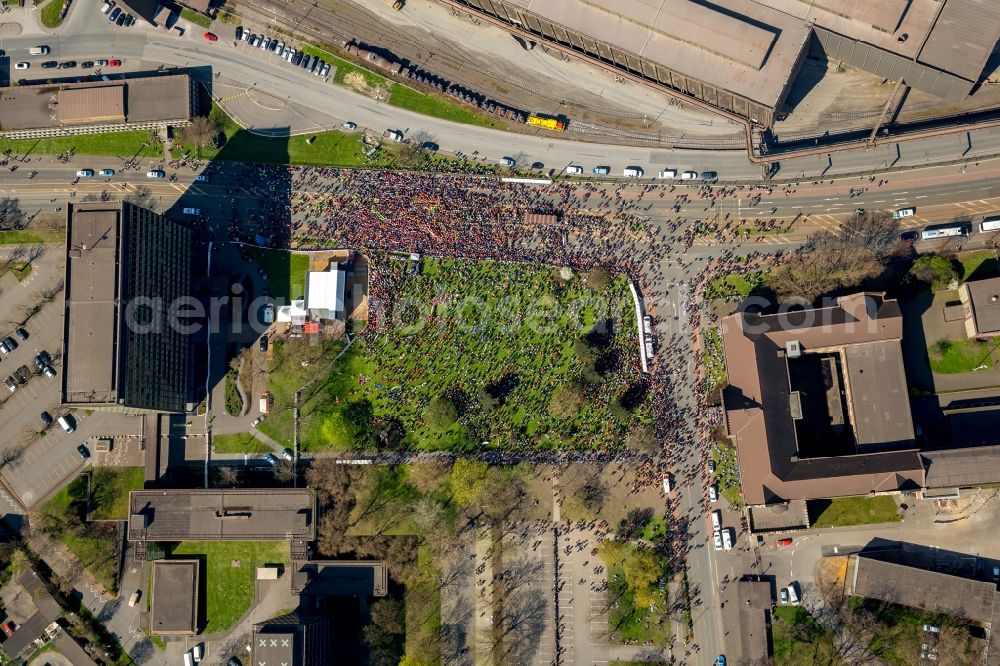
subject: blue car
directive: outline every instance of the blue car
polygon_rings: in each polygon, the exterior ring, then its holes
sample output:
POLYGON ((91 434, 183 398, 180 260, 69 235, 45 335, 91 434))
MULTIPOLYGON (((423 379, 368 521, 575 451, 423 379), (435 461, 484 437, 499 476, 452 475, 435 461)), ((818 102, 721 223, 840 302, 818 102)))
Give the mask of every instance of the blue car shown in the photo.
POLYGON ((717 658, 717 666, 726 666, 726 658, 724 655, 720 654, 717 658))

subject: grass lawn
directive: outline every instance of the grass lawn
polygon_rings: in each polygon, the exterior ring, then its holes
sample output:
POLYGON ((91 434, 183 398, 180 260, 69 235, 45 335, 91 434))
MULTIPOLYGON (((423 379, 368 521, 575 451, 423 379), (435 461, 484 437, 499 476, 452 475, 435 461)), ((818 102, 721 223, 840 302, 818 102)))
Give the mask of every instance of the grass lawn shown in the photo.
POLYGON ((711 281, 704 291, 704 297, 710 299, 741 300, 746 298, 763 284, 767 274, 759 270, 747 273, 733 272, 718 277, 711 281))
POLYGON ((0 245, 19 245, 38 244, 62 242, 65 240, 65 231, 57 229, 43 229, 28 231, 24 230, 8 231, 0 231, 0 245))
MULTIPOLYGON (((636 591, 629 586, 626 580, 623 561, 606 559, 608 575, 608 597, 611 604, 608 617, 611 640, 616 643, 642 644, 648 641, 654 646, 667 646, 671 638, 671 634, 667 610, 668 604, 665 585, 658 585, 649 608, 636 605, 635 601, 636 591)), ((625 551, 636 548, 631 544, 624 544, 625 551)), ((662 568, 663 578, 667 575, 665 562, 662 568)))
POLYGON ((702 343, 702 357, 705 377, 709 379, 713 388, 721 387, 726 382, 726 371, 721 338, 719 330, 715 325, 704 328, 702 343))
POLYGON ((389 105, 413 111, 424 115, 460 123, 491 127, 503 127, 503 123, 493 118, 454 103, 446 99, 424 93, 398 83, 393 83, 390 90, 389 105))
POLYGON ((417 548, 417 573, 406 583, 404 600, 406 629, 405 644, 405 654, 419 664, 432 664, 440 662, 441 609, 440 588, 437 566, 433 559, 431 547, 425 543, 417 548))
POLYGON ((251 434, 247 433, 239 433, 241 434, 212 435, 212 444, 215 452, 222 453, 241 453, 262 451, 268 448, 251 434))
POLYGON ((309 56, 315 56, 330 64, 333 69, 333 79, 337 84, 344 85, 344 80, 347 75, 355 73, 361 76, 369 87, 389 87, 389 82, 382 76, 370 70, 339 57, 330 51, 320 46, 306 44, 301 47, 302 52, 309 56))
POLYGON ((40 13, 40 19, 43 25, 48 28, 55 28, 59 26, 63 20, 62 13, 66 0, 50 0, 42 9, 40 13))
POLYGON ((928 350, 928 355, 932 372, 942 374, 952 374, 969 372, 979 369, 989 369, 993 366, 989 343, 962 338, 955 340, 941 340, 933 344, 928 350))
POLYGON ((206 617, 205 634, 227 630, 237 622, 253 603, 256 571, 257 567, 273 564, 289 565, 290 559, 288 542, 181 542, 171 551, 171 558, 180 559, 196 557, 202 560, 201 576, 206 582, 206 617), (238 562, 238 566, 233 566, 234 562, 238 562))
POLYGON ((98 580, 110 592, 117 593, 118 585, 117 577, 116 530, 110 523, 84 523, 87 489, 87 475, 80 475, 61 490, 42 507, 42 521, 46 531, 63 542, 75 556, 98 580))
POLYGON ((280 250, 264 249, 252 247, 246 247, 247 253, 256 264, 264 269, 268 277, 269 294, 275 298, 284 298, 289 301, 303 298, 304 294, 306 274, 309 269, 309 255, 280 250))
POLYGON ((0 276, 9 271, 13 273, 18 281, 22 281, 29 276, 32 270, 32 266, 31 263, 24 261, 17 261, 10 264, 7 268, 0 271, 0 276))
POLYGON ((50 137, 34 139, 19 139, 15 140, 0 138, 0 152, 8 150, 17 155, 34 154, 59 154, 72 149, 78 155, 113 155, 125 157, 136 155, 143 158, 163 156, 163 146, 158 140, 152 141, 149 131, 135 130, 131 131, 80 135, 65 137, 50 137))
POLYGON ((92 506, 91 520, 127 520, 129 513, 129 492, 133 490, 141 490, 144 486, 144 468, 138 467, 97 467, 92 470, 91 494, 92 506))
POLYGON ((712 446, 711 455, 716 464, 715 476, 721 496, 728 502, 737 507, 743 507, 743 502, 739 482, 739 475, 738 464, 735 449, 717 441, 712 446))
POLYGON ((207 29, 211 26, 211 19, 203 14, 184 8, 182 8, 180 14, 181 18, 201 27, 207 29))
POLYGON ((884 496, 874 497, 852 497, 827 500, 815 500, 807 502, 811 527, 818 528, 897 522, 901 520, 896 504, 892 497, 884 496))
POLYGON ((992 250, 979 250, 977 251, 960 253, 956 256, 962 267, 962 272, 960 277, 963 282, 972 279, 978 280, 997 276, 1000 272, 998 268, 997 253, 992 250))
POLYGON ((800 606, 776 606, 772 612, 772 635, 775 666, 836 666, 842 663, 830 632, 824 630, 808 612, 800 606))
POLYGON ((291 441, 293 395, 296 389, 317 378, 303 397, 301 441, 305 450, 367 448, 366 427, 359 427, 357 407, 369 403, 374 419, 398 419, 404 432, 401 448, 428 450, 461 450, 489 447, 604 449, 621 445, 631 424, 650 420, 649 405, 637 366, 635 316, 625 281, 617 278, 602 292, 592 291, 579 279, 563 285, 547 267, 455 260, 425 260, 420 276, 406 276, 405 263, 378 256, 372 260, 373 280, 384 286, 386 306, 393 308, 380 330, 368 331, 330 368, 342 342, 312 345, 307 340, 291 340, 275 345, 269 380, 275 407, 260 429, 278 440, 291 441), (603 373, 586 375, 573 346, 599 322, 611 322, 610 333, 599 340, 603 373), (579 402, 561 417, 550 413, 549 404, 555 394, 564 386, 578 387, 579 402), (428 406, 445 398, 457 407, 457 417, 443 424, 424 417, 428 406))

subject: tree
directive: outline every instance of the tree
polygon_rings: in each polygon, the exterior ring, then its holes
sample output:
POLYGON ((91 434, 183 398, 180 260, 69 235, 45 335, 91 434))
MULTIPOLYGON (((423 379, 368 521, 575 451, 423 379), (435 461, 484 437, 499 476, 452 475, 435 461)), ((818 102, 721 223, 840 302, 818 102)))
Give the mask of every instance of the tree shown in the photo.
POLYGON ((652 427, 646 426, 635 426, 629 432, 627 436, 626 443, 627 447, 634 451, 650 453, 660 449, 660 444, 652 427))
POLYGON ((574 344, 574 352, 578 360, 584 369, 594 370, 599 357, 598 351, 584 338, 580 338, 574 344))
POLYGON ((929 285, 933 291, 945 289, 952 283, 958 281, 958 274, 951 260, 937 255, 926 255, 915 260, 909 272, 910 278, 929 285))
POLYGON ((0 230, 16 230, 25 227, 26 216, 20 205, 19 199, 8 197, 2 197, 0 200, 0 230))
POLYGON ((872 251, 867 248, 849 244, 825 242, 795 254, 773 270, 766 281, 781 299, 802 299, 810 303, 826 293, 847 287, 855 287, 881 273, 883 267, 872 251))
POLYGON ((549 412, 554 416, 561 418, 571 418, 576 416, 579 412, 584 403, 586 396, 583 388, 578 382, 573 382, 557 389, 549 404, 549 412))
POLYGON ((227 466, 217 468, 217 478, 219 485, 226 486, 233 486, 238 482, 239 476, 236 468, 227 466))
POLYGON ((180 135, 183 140, 195 145, 200 157, 200 151, 206 146, 211 144, 214 148, 219 132, 219 127, 214 118, 204 116, 194 117, 189 125, 181 129, 180 135))
POLYGON ((274 468, 274 479, 280 483, 290 483, 295 477, 295 468, 291 461, 281 460, 274 468))
POLYGON ((655 600, 655 596, 657 589, 657 584, 663 572, 661 566, 652 550, 648 548, 635 548, 626 556, 622 565, 625 579, 629 587, 635 591, 634 601, 636 605, 645 608, 649 608, 655 600))
POLYGON ((392 417, 389 417, 376 420, 374 427, 376 443, 379 448, 386 449, 397 449, 403 441, 405 437, 405 429, 402 423, 398 418, 392 417))
POLYGON ((450 476, 450 485, 452 497, 457 504, 464 507, 478 506, 488 490, 488 466, 485 462, 464 458, 457 458, 453 464, 450 476))
POLYGON ((602 268, 594 268, 587 273, 584 279, 585 283, 594 291, 602 291, 606 289, 610 283, 611 277, 609 273, 602 268))
POLYGON ((392 634, 402 634, 405 630, 405 617, 404 606, 400 600, 392 598, 383 598, 374 602, 371 607, 371 622, 387 633, 392 634))
POLYGON ((865 248, 871 251, 877 259, 884 260, 900 249, 899 237, 900 229, 898 220, 894 219, 891 212, 883 210, 857 213, 847 220, 840 228, 840 235, 844 243, 865 248))
POLYGON ((455 405, 449 398, 442 396, 432 400, 426 409, 424 415, 424 419, 427 424, 433 428, 440 430, 444 430, 452 425, 457 421, 458 415, 457 409, 455 405))

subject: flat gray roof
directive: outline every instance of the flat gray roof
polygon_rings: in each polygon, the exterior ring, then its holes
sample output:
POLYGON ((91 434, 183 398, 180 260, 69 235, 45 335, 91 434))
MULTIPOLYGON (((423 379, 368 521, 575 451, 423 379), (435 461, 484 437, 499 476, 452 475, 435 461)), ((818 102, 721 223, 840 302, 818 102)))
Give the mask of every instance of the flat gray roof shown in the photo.
POLYGON ((129 540, 170 541, 197 540, 313 540, 316 536, 316 503, 314 493, 308 489, 179 489, 175 490, 143 490, 130 492, 130 515, 129 540))
POLYGON ((0 88, 0 131, 26 130, 68 126, 72 127, 113 124, 151 122, 185 122, 190 120, 191 88, 188 75, 182 74, 119 80, 111 82, 51 83, 0 88))
POLYGON ((955 616, 982 623, 991 621, 994 598, 997 588, 995 583, 964 578, 864 556, 858 555, 856 561, 856 569, 853 581, 849 581, 851 594, 955 616))
POLYGON ((775 106, 783 97, 799 56, 810 35, 810 24, 753 0, 716 0, 712 3, 698 3, 685 0, 507 0, 512 4, 539 16, 656 63, 769 106, 775 106))
POLYGON ((920 452, 927 470, 925 484, 929 488, 968 487, 996 483, 1000 478, 1000 446, 983 446, 920 452))
POLYGON ((195 634, 198 630, 198 596, 199 560, 155 560, 153 564, 152 587, 150 594, 150 633, 167 635, 178 634, 195 634))
POLYGON ((1000 36, 1000 4, 993 0, 947 0, 941 11, 927 40, 918 57, 919 61, 941 70, 954 73, 970 81, 978 80, 1000 36))
POLYGON ((1000 333, 1000 277, 966 282, 964 286, 968 289, 977 334, 991 334, 1000 333))
POLYGON ((865 445, 914 440, 914 432, 902 354, 900 342, 894 340, 848 345, 845 349, 846 365, 845 369, 850 397, 848 403, 856 433, 857 444, 863 448, 865 445))
POLYGON ((119 263, 118 248, 121 223, 121 209, 119 204, 70 204, 67 215, 67 276, 64 292, 65 316, 65 353, 63 361, 64 403, 113 403, 116 399, 116 352, 118 333, 118 285, 119 263))

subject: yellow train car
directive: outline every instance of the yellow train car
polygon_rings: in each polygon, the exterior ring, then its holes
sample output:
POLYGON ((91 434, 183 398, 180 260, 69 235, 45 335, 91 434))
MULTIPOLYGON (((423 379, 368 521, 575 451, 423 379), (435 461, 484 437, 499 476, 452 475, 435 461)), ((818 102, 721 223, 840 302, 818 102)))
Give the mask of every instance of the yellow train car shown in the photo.
POLYGON ((526 124, 554 131, 564 131, 566 127, 565 121, 561 119, 553 117, 534 114, 530 114, 527 119, 526 124))

